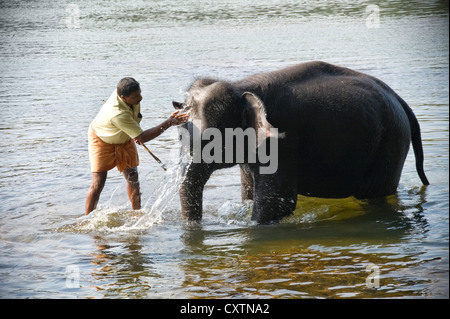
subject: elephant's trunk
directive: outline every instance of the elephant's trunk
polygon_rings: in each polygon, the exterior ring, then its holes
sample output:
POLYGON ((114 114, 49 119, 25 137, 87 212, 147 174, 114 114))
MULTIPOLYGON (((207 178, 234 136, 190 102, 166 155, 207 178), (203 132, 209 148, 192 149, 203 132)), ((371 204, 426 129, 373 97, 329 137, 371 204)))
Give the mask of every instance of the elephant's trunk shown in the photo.
POLYGON ((193 221, 200 221, 202 217, 202 208, 203 192, 204 186, 208 180, 213 171, 212 168, 205 164, 192 163, 189 167, 184 180, 179 191, 182 211, 183 217, 188 220, 193 221))

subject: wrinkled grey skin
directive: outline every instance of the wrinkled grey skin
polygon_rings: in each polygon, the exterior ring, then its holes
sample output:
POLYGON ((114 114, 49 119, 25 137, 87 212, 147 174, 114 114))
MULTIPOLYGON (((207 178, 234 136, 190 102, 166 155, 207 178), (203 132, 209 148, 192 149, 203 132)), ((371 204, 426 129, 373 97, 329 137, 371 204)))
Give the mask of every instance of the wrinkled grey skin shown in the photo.
MULTIPOLYGON (((190 111, 190 121, 202 119, 202 131, 207 127, 216 127, 222 131, 226 128, 273 126, 283 133, 283 137, 268 137, 272 139, 278 138, 278 168, 275 174, 260 174, 260 163, 241 163, 242 200, 253 199, 253 219, 262 224, 275 222, 295 211, 297 194, 327 198, 342 198, 352 196, 362 199, 386 196, 396 192, 405 159, 411 142, 415 153, 417 171, 424 186, 429 184, 423 169, 423 154, 419 123, 407 103, 383 82, 371 76, 348 69, 322 62, 308 62, 272 72, 253 75, 236 82, 228 82, 205 78, 197 80, 191 85, 185 103, 174 102, 174 107, 190 111)), ((183 216, 190 220, 200 220, 202 216, 202 201, 204 185, 215 170, 235 165, 200 162, 190 164, 180 191, 180 196, 183 216)), ((192 129, 192 122, 188 122, 185 127, 192 129)))

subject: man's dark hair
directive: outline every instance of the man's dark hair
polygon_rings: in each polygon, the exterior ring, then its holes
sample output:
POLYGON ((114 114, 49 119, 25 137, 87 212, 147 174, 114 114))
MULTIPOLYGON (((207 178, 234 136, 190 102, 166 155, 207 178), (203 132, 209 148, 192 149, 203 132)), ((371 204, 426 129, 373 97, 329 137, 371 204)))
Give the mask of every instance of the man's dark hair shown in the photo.
POLYGON ((120 80, 117 86, 117 92, 118 96, 123 96, 128 97, 131 93, 139 90, 140 86, 138 82, 133 78, 129 77, 125 77, 120 80))

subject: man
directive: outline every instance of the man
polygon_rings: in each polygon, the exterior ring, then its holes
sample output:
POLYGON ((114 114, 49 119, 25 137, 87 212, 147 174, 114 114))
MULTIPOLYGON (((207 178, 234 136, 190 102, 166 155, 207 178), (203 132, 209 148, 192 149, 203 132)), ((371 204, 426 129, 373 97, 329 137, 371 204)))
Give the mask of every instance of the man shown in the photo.
POLYGON ((144 131, 139 124, 142 118, 140 111, 141 91, 139 83, 133 78, 127 77, 120 80, 115 91, 111 95, 90 125, 88 135, 89 141, 88 145, 92 176, 92 182, 86 198, 85 212, 86 216, 95 209, 107 177, 107 172, 115 167, 124 174, 127 184, 127 192, 133 209, 141 209, 141 199, 137 168, 139 159, 135 142, 140 145, 157 137, 170 127, 187 121, 188 114, 179 115, 177 110, 168 119, 159 125, 144 131))

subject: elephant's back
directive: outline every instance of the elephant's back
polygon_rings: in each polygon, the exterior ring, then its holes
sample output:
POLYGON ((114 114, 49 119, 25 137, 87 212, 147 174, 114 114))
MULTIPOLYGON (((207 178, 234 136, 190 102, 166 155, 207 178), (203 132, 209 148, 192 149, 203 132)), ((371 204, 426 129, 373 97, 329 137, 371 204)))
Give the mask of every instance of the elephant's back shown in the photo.
POLYGON ((346 68, 319 61, 315 61, 296 65, 276 71, 253 75, 235 84, 241 92, 249 91, 259 96, 264 101, 269 122, 274 126, 283 129, 289 129, 289 127, 298 127, 298 120, 315 118, 319 121, 330 121, 334 123, 338 121, 343 125, 354 124, 361 121, 361 124, 378 126, 381 122, 385 122, 405 115, 397 96, 385 83, 371 76, 346 68))
POLYGON ((399 143, 409 143, 410 137, 410 127, 408 118, 395 92, 380 80, 360 72, 323 62, 317 61, 296 65, 276 71, 254 75, 239 83, 239 87, 244 91, 250 91, 258 95, 264 103, 268 121, 274 126, 290 135, 296 135, 313 143, 323 144, 329 141, 334 141, 336 145, 354 145, 358 142, 375 147, 386 137, 397 134, 399 143))
POLYGON ((362 73, 343 67, 320 61, 312 61, 291 66, 278 70, 269 72, 252 75, 243 80, 243 83, 248 82, 271 82, 275 85, 282 85, 287 83, 304 82, 308 80, 325 76, 353 76, 364 75, 362 73))

